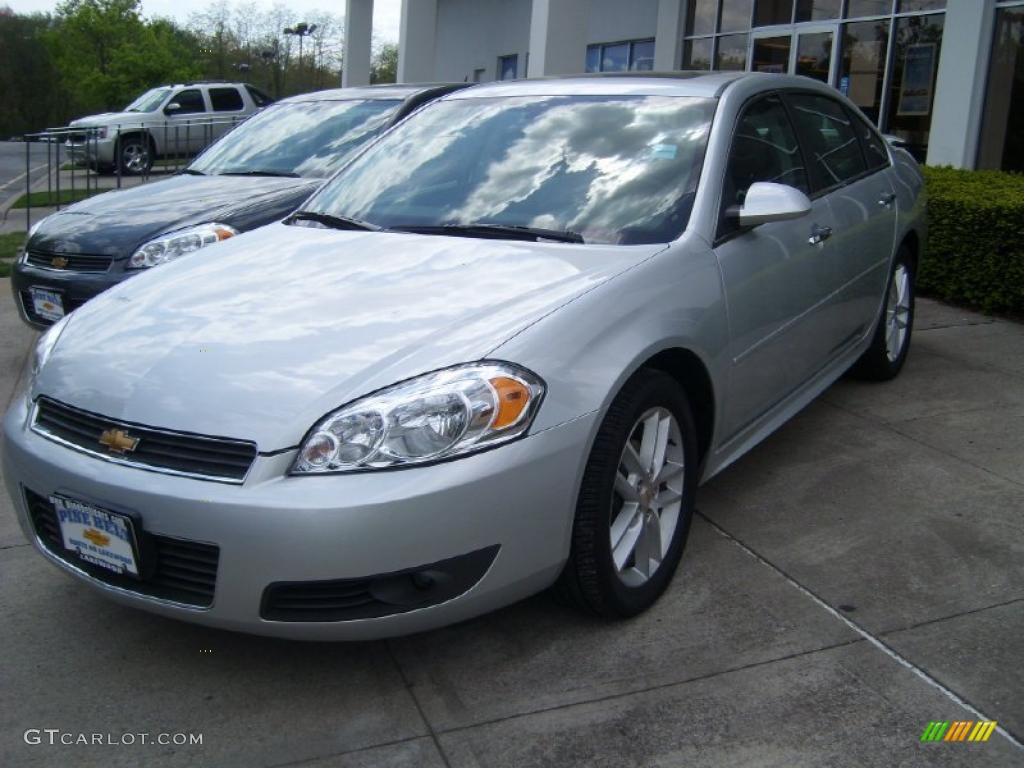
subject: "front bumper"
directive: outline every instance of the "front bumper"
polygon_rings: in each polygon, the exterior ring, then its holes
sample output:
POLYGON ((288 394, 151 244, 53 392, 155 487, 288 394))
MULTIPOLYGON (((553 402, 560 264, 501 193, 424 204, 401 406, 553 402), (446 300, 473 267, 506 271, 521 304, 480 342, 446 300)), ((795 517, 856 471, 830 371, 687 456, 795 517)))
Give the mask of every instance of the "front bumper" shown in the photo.
POLYGON ((421 468, 321 477, 288 477, 293 451, 257 458, 244 485, 231 485, 171 476, 105 462, 54 443, 27 429, 27 398, 17 397, 4 420, 4 476, 24 532, 46 558, 115 601, 164 615, 231 630, 309 640, 356 640, 411 633, 460 621, 519 600, 552 584, 567 557, 576 493, 595 418, 589 415, 504 446, 468 457, 421 468), (220 552, 212 604, 206 608, 190 607, 101 582, 48 551, 36 534, 26 504, 25 490, 42 496, 63 495, 116 511, 137 514, 146 533, 214 544, 220 552), (265 619, 260 608, 269 585, 367 578, 403 571, 498 547, 483 577, 461 594, 435 605, 383 616, 339 621, 287 621, 265 619))
POLYGON ((40 287, 60 293, 63 299, 65 313, 72 311, 90 299, 137 273, 124 269, 124 261, 113 261, 109 269, 101 272, 82 272, 71 270, 48 269, 26 264, 23 257, 15 263, 11 278, 11 286, 19 313, 23 321, 37 330, 44 330, 54 323, 34 313, 29 288, 40 287))
POLYGON ((64 146, 67 157, 74 162, 97 162, 101 164, 112 164, 114 160, 114 149, 116 142, 113 138, 94 139, 90 138, 86 141, 65 141, 64 146))

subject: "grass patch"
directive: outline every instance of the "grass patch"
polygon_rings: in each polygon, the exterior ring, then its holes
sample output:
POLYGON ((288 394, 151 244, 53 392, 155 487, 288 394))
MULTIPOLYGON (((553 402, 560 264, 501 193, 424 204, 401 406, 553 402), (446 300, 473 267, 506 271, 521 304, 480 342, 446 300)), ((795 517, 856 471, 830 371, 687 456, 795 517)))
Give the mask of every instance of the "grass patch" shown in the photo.
POLYGON ((13 260, 19 253, 25 241, 25 234, 20 232, 0 234, 0 277, 6 277, 10 276, 13 264, 13 260))
POLYGON ((109 190, 105 189, 92 189, 77 188, 73 189, 61 189, 58 197, 56 190, 50 191, 39 191, 21 195, 11 206, 11 209, 23 209, 29 207, 49 207, 59 205, 65 205, 82 200, 109 190))

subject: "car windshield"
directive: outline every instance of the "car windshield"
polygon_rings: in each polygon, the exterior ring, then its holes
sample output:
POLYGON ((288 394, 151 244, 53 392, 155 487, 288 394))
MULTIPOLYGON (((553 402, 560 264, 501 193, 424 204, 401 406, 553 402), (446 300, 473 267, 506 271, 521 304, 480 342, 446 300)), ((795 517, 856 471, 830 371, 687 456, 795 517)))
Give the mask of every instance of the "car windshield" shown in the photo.
POLYGON ((570 96, 458 98, 434 103, 408 119, 356 159, 305 205, 308 210, 388 228, 456 233, 462 227, 548 230, 581 237, 588 243, 634 244, 672 241, 687 227, 716 101, 707 99, 659 96, 570 96))
POLYGON ((152 112, 159 108, 172 88, 164 87, 152 89, 141 95, 125 108, 125 112, 152 112))
POLYGON ((400 100, 371 99, 361 100, 297 102, 274 105, 248 120, 211 147, 191 165, 189 169, 210 175, 223 174, 244 174, 295 175, 305 177, 326 178, 336 171, 351 154, 384 128, 400 106, 400 100))

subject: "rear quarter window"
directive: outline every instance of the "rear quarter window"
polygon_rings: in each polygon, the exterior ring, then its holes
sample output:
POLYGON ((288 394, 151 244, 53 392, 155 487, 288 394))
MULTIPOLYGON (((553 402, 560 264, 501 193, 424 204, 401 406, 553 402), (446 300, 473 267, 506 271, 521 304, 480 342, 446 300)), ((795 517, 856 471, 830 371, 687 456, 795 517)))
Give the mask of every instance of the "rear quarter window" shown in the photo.
POLYGON ((253 102, 256 106, 261 108, 273 103, 273 99, 265 93, 251 85, 246 85, 246 88, 253 102))
POLYGON ((243 109, 244 105, 242 97, 236 88, 226 87, 209 89, 210 101, 214 111, 239 111, 243 109))

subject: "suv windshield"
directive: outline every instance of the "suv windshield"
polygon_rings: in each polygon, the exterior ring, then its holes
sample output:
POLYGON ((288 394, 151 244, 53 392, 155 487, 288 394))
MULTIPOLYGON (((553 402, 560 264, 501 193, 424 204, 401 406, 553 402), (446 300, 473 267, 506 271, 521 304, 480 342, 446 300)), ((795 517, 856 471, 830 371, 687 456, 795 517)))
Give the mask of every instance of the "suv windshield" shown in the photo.
POLYGON ((245 174, 292 175, 323 178, 330 176, 350 154, 383 129, 399 108, 401 100, 368 100, 324 101, 288 103, 271 106, 241 125, 211 147, 190 166, 190 170, 210 175, 223 174, 245 174))
POLYGON ((584 242, 622 244, 666 242, 678 236, 687 226, 716 101, 707 99, 657 96, 569 96, 458 98, 435 103, 406 120, 359 157, 305 205, 311 211, 356 220, 380 227, 454 233, 467 226, 541 229, 583 237, 584 242))
POLYGON ((162 103, 171 90, 169 87, 162 87, 149 90, 140 96, 127 106, 124 111, 129 112, 152 112, 159 108, 162 103))

